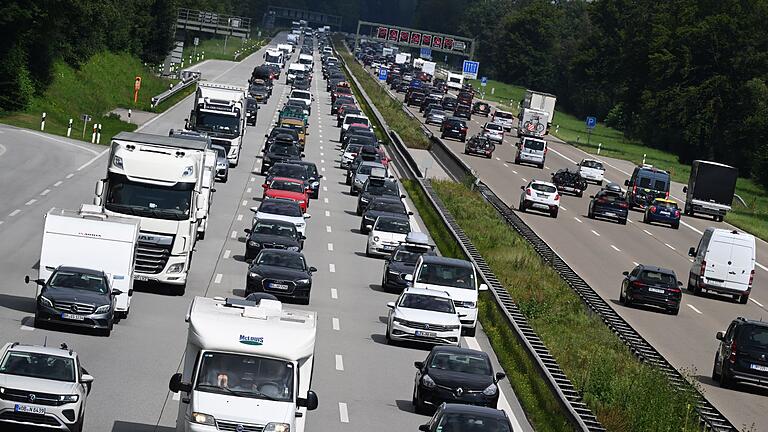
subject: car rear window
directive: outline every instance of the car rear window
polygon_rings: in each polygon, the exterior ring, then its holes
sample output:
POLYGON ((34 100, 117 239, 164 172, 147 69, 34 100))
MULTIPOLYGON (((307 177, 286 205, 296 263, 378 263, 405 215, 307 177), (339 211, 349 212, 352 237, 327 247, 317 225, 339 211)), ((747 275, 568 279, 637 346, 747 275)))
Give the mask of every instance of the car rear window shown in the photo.
POLYGON ((602 170, 604 170, 603 164, 597 161, 589 160, 584 160, 586 161, 582 161, 581 165, 582 167, 591 168, 602 170))
POLYGON ((503 130, 503 127, 501 125, 490 123, 491 124, 487 124, 485 128, 488 130, 501 131, 503 130))
POLYGON ((739 341, 741 344, 768 349, 768 327, 755 325, 746 325, 740 330, 739 341))
POLYGON ((675 210, 679 208, 678 207, 676 203, 672 202, 669 202, 657 201, 653 203, 654 206, 669 209, 675 210))
POLYGON ((537 151, 543 151, 545 146, 544 142, 535 140, 524 140, 523 146, 527 149, 537 151))
POLYGON ((510 113, 501 111, 496 111, 495 116, 496 117, 504 119, 512 119, 513 117, 514 116, 510 113))
POLYGON ((639 276, 640 280, 646 283, 658 285, 672 286, 676 286, 677 283, 676 278, 674 275, 667 273, 656 271, 645 270, 639 276))
POLYGON ((556 187, 550 185, 539 183, 533 183, 532 185, 531 183, 531 188, 535 190, 540 192, 553 193, 557 191, 556 187))

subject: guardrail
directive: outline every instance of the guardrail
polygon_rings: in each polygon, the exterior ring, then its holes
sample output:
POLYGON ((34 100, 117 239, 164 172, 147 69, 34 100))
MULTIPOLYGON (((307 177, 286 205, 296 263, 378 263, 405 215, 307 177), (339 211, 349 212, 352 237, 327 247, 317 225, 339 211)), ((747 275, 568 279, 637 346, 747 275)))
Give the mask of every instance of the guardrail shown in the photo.
MULTIPOLYGON (((347 76, 352 79, 379 122, 393 139, 394 156, 396 160, 412 161, 404 164, 410 175, 415 175, 409 178, 416 181, 429 199, 435 209, 466 255, 471 260, 490 289, 497 304, 501 309, 519 340, 533 360, 543 378, 555 395, 573 425, 582 431, 593 432, 601 432, 605 430, 591 411, 582 400, 581 395, 562 370, 555 359, 530 326, 504 286, 500 283, 478 251, 444 206, 428 180, 423 179, 413 158, 397 134, 391 130, 341 56, 337 56, 346 70, 347 76)), ((449 151, 443 156, 469 175, 474 175, 466 164, 449 151)), ((434 143, 444 146, 441 140, 429 134, 434 143)))
POLYGON ((182 80, 168 90, 156 96, 151 99, 151 107, 156 108, 160 104, 180 91, 196 83, 201 79, 201 72, 182 71, 182 80))

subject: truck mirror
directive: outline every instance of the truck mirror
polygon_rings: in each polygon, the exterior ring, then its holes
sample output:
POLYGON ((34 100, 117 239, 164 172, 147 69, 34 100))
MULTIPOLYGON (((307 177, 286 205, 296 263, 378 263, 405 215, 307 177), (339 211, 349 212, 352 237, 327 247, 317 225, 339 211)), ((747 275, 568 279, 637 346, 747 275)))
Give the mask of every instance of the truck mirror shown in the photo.
POLYGON ((385 305, 390 309, 394 309, 396 305, 395 302, 389 302, 385 305))
POLYGON ((24 279, 25 283, 25 284, 29 284, 30 280, 30 277, 27 275, 26 274, 24 279))
POLYGON ((245 231, 244 232, 248 234, 252 233, 251 232, 251 229, 247 228, 243 230, 245 231))
POLYGON ((297 398, 297 406, 303 406, 307 408, 307 410, 313 410, 317 409, 318 405, 318 398, 315 392, 311 390, 308 390, 306 398, 297 398))
POLYGON ((169 390, 173 392, 173 393, 177 393, 181 391, 185 392, 189 392, 193 389, 190 383, 186 383, 182 381, 182 373, 175 373, 171 378, 169 382, 169 390))
POLYGON ((102 202, 102 199, 99 197, 94 197, 93 202, 93 204, 97 206, 101 206, 102 202))
POLYGON ((96 197, 102 197, 104 190, 105 182, 102 178, 102 180, 98 180, 95 187, 95 193, 96 197))
POLYGON ((625 180, 624 184, 625 186, 629 186, 630 185, 629 180, 625 180))
POLYGON ((114 289, 110 292, 115 296, 118 296, 124 293, 119 289, 114 289))

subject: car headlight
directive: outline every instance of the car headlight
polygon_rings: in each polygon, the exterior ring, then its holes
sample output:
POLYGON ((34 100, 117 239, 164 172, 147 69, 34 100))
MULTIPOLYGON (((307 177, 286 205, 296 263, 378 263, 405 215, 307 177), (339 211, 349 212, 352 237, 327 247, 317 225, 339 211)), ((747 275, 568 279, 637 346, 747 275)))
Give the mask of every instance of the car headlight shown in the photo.
POLYGON ((429 375, 425 374, 426 375, 423 375, 421 380, 423 385, 427 388, 435 388, 436 384, 433 380, 429 375))
POLYGON ((401 318, 393 318, 393 321, 394 323, 403 324, 407 323, 407 321, 401 318))
POLYGON ((257 279, 263 277, 257 272, 249 272, 248 275, 249 278, 257 279))
POLYGON ((41 303, 49 307, 53 307, 53 305, 52 301, 44 296, 41 295, 40 298, 41 303))
POLYGON ((75 394, 69 394, 67 395, 59 395, 58 399, 59 399, 60 402, 67 403, 74 403, 78 401, 79 399, 79 395, 75 394))
POLYGON ((497 385, 493 383, 488 386, 488 387, 484 389, 482 393, 487 396, 492 396, 496 394, 498 390, 497 385))
POLYGON ((311 281, 310 279, 306 278, 304 279, 300 279, 296 280, 296 284, 302 285, 306 285, 310 283, 311 281))
POLYGON ((120 156, 116 155, 113 158, 113 166, 117 167, 118 168, 123 169, 123 160, 120 156))
POLYGON ((372 240, 374 241, 372 242, 379 242, 380 238, 378 236, 374 236, 372 240))
POLYGON ((365 197, 362 197, 360 198, 361 202, 365 203, 369 202, 369 198, 365 197))
POLYGON ((97 314, 101 314, 109 312, 111 308, 111 305, 109 304, 105 305, 103 305, 98 307, 95 311, 94 313, 97 314))
POLYGON ((255 241, 251 240, 248 241, 248 246, 254 247, 258 247, 259 245, 259 243, 255 241))
POLYGON ((299 251, 299 247, 297 246, 291 246, 287 247, 287 250, 290 251, 298 252, 299 251))
POLYGON ((457 302, 459 307, 469 308, 472 309, 476 307, 476 302, 470 301, 460 301, 462 302, 457 302))
POLYGON ((449 325, 445 326, 446 330, 457 330, 462 326, 460 325, 449 325))
POLYGON ((206 414, 197 412, 193 412, 191 416, 192 422, 205 425, 215 426, 215 420, 213 416, 206 414))
POLYGON ((167 273, 178 273, 182 272, 184 267, 184 263, 178 263, 171 265, 168 269, 167 273))
POLYGON ((279 423, 271 422, 273 423, 269 423, 264 427, 263 432, 290 432, 290 425, 287 423, 279 423))
POLYGON ((363 180, 359 178, 355 178, 355 183, 358 184, 363 184, 363 180))

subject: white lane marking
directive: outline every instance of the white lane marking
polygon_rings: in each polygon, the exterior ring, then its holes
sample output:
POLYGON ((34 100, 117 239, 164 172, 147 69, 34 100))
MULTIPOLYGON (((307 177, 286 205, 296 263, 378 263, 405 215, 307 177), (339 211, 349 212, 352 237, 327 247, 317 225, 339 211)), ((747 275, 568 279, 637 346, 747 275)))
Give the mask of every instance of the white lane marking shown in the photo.
POLYGON ((172 398, 172 399, 176 401, 180 400, 180 392, 175 392, 177 393, 173 393, 172 398))
MULTIPOLYGON (((319 149, 322 150, 323 150, 323 146, 319 146, 319 149)), ((322 140, 319 142, 322 143, 322 140)))
POLYGON ((34 331, 35 329, 34 327, 25 325, 21 325, 20 328, 20 330, 27 331, 34 331))
POLYGON ((256 178, 255 177, 251 177, 250 180, 251 182, 255 182, 256 178))
POLYGON ((223 258, 226 259, 230 258, 231 250, 225 250, 224 255, 223 253, 223 258))
POLYGON ((336 354, 335 357, 335 367, 337 371, 342 371, 344 370, 343 359, 342 355, 336 354))
POLYGON ((573 218, 579 223, 583 223, 583 222, 580 218, 576 217, 573 218))
POLYGON ((325 212, 325 216, 328 217, 330 217, 330 211, 326 210, 325 212))
POLYGON ((74 175, 75 174, 71 173, 69 174, 64 178, 68 179, 72 178, 74 175))
POLYGON ((323 157, 324 156, 324 152, 320 152, 320 156, 323 157))
POLYGON ((1 226, 4 222, 5 221, 1 221, 0 219, 0 224, 1 226))
POLYGON ((252 187, 251 189, 250 187, 246 189, 246 193, 251 193, 252 191, 252 187))
POLYGON ((504 167, 508 167, 508 164, 507 163, 503 163, 504 167))
POLYGON ((338 318, 334 317, 332 319, 332 326, 333 330, 338 331, 340 330, 340 323, 338 318))
POLYGON ((545 165, 545 169, 550 170, 550 167, 545 165))
POLYGON ((518 172, 514 170, 511 171, 515 174, 518 174, 518 172))
POLYGON ((611 246, 610 244, 611 248, 618 252, 622 251, 617 247, 616 246, 611 244, 611 246))
POLYGON ((231 238, 237 238, 237 231, 232 231, 231 234, 231 238))
POLYGON ((324 203, 328 204, 329 202, 328 198, 326 196, 324 199, 324 203))
POLYGON ((760 268, 765 271, 768 271, 768 267, 765 266, 761 264, 756 262, 755 264, 760 268))
POLYGON ((246 206, 248 202, 247 200, 243 200, 242 202, 242 206, 246 206))
POLYGON ((676 250, 673 246, 667 243, 665 243, 666 246, 673 250, 676 250))
POLYGON ((338 299, 338 293, 336 288, 331 288, 331 298, 334 299, 338 299))
POLYGON ((331 273, 335 273, 336 269, 334 264, 329 264, 329 272, 331 273))
POLYGON ((594 230, 591 230, 592 233, 597 236, 600 236, 600 234, 594 230))
POLYGON ((644 229, 643 231, 648 235, 653 236, 653 234, 647 230, 644 229))
POLYGON ((327 225, 326 227, 326 231, 329 233, 333 232, 332 231, 332 229, 330 225, 327 225))
POLYGON ((756 304, 760 307, 764 307, 763 304, 762 304, 756 300, 752 298, 749 299, 749 300, 756 304))
POLYGON ((40 196, 45 196, 49 193, 50 193, 51 190, 49 189, 47 189, 43 191, 40 194, 40 196))
POLYGON ((321 171, 324 172, 326 171, 326 168, 325 167, 321 167, 321 171))
POLYGON ((567 207, 566 209, 565 207, 561 205, 560 208, 561 210, 566 211, 567 211, 567 207))
POLYGON ((680 223, 684 226, 685 226, 689 228, 700 235, 704 234, 702 233, 704 232, 687 223, 681 220, 680 223))
POLYGON ((703 313, 694 306, 690 304, 687 304, 687 306, 697 313, 700 314, 702 314, 703 313))
POLYGON ((13 217, 21 213, 21 210, 19 209, 17 209, 13 211, 9 214, 9 217, 13 217))
POLYGON ((639 265, 639 263, 633 261, 633 264, 635 267, 639 265))
POLYGON ((38 201, 36 199, 32 199, 30 200, 24 204, 26 205, 24 206, 29 206, 33 204, 38 201))
POLYGON ((240 213, 237 217, 237 221, 242 221, 243 219, 243 215, 241 214, 240 213))
POLYGON ((527 182, 529 181, 525 178, 523 178, 521 179, 525 182, 527 182))
POLYGON ((79 167, 76 171, 80 171, 86 168, 92 164, 94 162, 110 151, 110 149, 107 149, 98 154, 85 163, 79 167))
POLYGON ((332 251, 334 250, 333 243, 328 243, 327 245, 328 251, 332 251))
POLYGON ((324 159, 322 159, 320 160, 321 164, 324 164, 324 162, 325 164, 324 159))
POLYGON ((60 186, 63 182, 64 181, 58 181, 52 186, 56 187, 60 186))
POLYGON ((219 284, 220 284, 223 276, 221 273, 217 273, 215 276, 214 283, 219 284))
POLYGON ((627 222, 632 223, 634 223, 631 219, 627 219, 627 222))
POLYGON ((349 423, 349 419, 348 415, 347 404, 342 402, 338 402, 339 408, 340 423, 349 423))
POLYGON ((494 158, 498 161, 500 161, 500 158, 498 157, 494 158))
POLYGON ((327 192, 327 187, 325 186, 323 186, 323 191, 326 192, 327 192))
POLYGON ((549 150, 558 155, 564 159, 572 163, 572 164, 576 164, 577 162, 564 155, 553 148, 551 147, 553 146, 548 146, 549 150))

